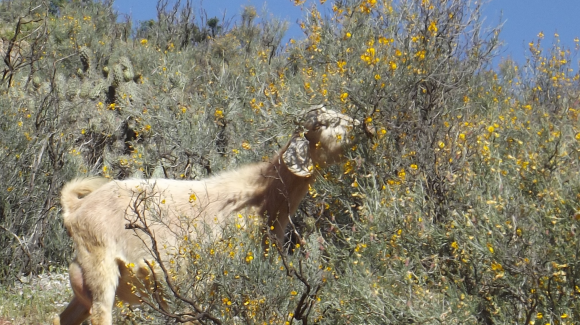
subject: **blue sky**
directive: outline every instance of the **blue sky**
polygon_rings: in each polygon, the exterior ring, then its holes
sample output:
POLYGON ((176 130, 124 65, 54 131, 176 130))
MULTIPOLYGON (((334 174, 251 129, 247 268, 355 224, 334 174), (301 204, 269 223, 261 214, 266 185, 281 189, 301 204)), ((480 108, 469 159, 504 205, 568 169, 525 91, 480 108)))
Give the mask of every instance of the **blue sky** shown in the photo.
POLYGON ((504 27, 500 38, 506 43, 500 56, 512 58, 520 64, 524 63, 524 56, 529 54, 528 43, 537 39, 537 35, 542 31, 545 35, 543 42, 546 48, 552 44, 556 31, 559 35, 560 44, 570 48, 575 48, 574 39, 580 36, 580 1, 576 0, 491 0, 485 7, 486 23, 498 23, 503 16, 504 27))
MULTIPOLYGON (((484 6, 485 24, 494 25, 501 21, 505 24, 500 38, 505 42, 498 59, 510 57, 520 64, 525 64, 525 57, 528 53, 528 43, 537 39, 538 32, 543 32, 546 36, 543 42, 546 47, 552 43, 554 33, 558 33, 560 37, 560 44, 570 48, 574 47, 574 38, 580 37, 580 0, 489 0, 484 6)), ((265 7, 267 14, 286 20, 290 23, 290 29, 287 33, 288 37, 301 38, 301 32, 297 22, 303 14, 300 8, 295 6, 291 0, 207 0, 201 3, 209 18, 216 16, 221 19, 225 14, 225 18, 238 17, 244 5, 252 5, 256 7, 259 15, 265 7)), ((116 0, 115 7, 122 13, 130 14, 134 20, 145 20, 155 18, 157 0, 116 0)))

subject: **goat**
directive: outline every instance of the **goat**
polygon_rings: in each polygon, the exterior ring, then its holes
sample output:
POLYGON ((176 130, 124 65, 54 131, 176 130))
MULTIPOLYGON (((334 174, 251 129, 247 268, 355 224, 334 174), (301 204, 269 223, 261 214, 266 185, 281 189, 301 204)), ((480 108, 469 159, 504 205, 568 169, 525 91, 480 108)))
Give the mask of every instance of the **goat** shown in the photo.
MULTIPOLYGON (((317 105, 308 113, 302 125, 305 130, 305 134, 295 133, 293 137, 271 161, 253 164, 199 181, 189 181, 164 179, 108 181, 102 178, 91 178, 71 181, 63 187, 61 195, 64 224, 73 241, 77 256, 68 268, 74 298, 53 323, 63 325, 78 325, 90 316, 93 325, 112 325, 112 312, 115 296, 130 304, 140 304, 139 298, 134 292, 134 288, 143 289, 139 281, 146 279, 150 272, 146 261, 153 259, 150 244, 152 240, 158 241, 157 245, 162 251, 176 246, 179 232, 188 232, 179 224, 185 216, 189 222, 197 222, 210 227, 209 231, 218 236, 220 228, 227 224, 228 218, 235 212, 248 208, 267 218, 266 227, 273 230, 275 244, 282 245, 290 214, 294 213, 314 180, 313 169, 337 162, 341 159, 343 146, 353 138, 349 133, 360 122, 349 117, 317 105), (157 213, 140 206, 143 197, 155 200, 157 213), (148 235, 134 223, 139 220, 147 222, 148 235)), ((188 236, 207 236, 196 231, 188 236)))

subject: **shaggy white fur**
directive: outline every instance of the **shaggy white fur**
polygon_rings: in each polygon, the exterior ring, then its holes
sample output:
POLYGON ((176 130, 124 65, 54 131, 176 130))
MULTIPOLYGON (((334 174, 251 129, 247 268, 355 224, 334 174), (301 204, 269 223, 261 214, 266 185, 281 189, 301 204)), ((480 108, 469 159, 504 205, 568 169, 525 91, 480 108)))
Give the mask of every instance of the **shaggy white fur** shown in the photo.
POLYGON ((131 304, 141 303, 134 290, 145 290, 135 276, 142 280, 149 276, 149 269, 144 261, 153 259, 150 249, 153 237, 162 254, 166 253, 165 248, 175 247, 182 236, 217 238, 234 213, 243 209, 251 209, 253 213, 267 218, 267 227, 272 227, 279 246, 283 242, 285 229, 289 222, 289 215, 294 213, 314 179, 313 166, 324 166, 338 161, 342 156, 342 148, 351 138, 348 134, 359 122, 345 115, 326 109, 320 105, 315 107, 307 114, 303 123, 306 132, 303 137, 297 133, 272 161, 254 164, 199 181, 185 181, 164 179, 109 181, 102 178, 75 179, 63 187, 61 201, 64 211, 64 223, 75 245, 76 257, 69 269, 71 283, 75 296, 69 305, 53 323, 64 325, 78 325, 90 316, 93 325, 112 325, 112 312, 115 296, 131 304))

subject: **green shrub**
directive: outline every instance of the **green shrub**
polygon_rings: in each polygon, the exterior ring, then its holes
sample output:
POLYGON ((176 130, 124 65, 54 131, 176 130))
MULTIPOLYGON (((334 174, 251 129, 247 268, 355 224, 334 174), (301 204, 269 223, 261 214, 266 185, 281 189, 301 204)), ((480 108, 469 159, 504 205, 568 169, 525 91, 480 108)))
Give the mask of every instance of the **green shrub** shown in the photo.
POLYGON ((240 231, 234 226, 221 238, 206 244, 184 241, 184 251, 167 270, 177 295, 164 288, 171 309, 161 311, 152 296, 144 309, 121 308, 116 321, 165 323, 205 312, 223 323, 314 323, 327 324, 470 323, 565 324, 580 319, 577 233, 580 220, 580 141, 577 68, 572 62, 576 50, 542 46, 542 34, 530 44, 529 63, 523 68, 507 60, 494 70, 490 63, 500 44, 499 28, 483 29, 479 3, 457 0, 403 0, 390 2, 353 0, 328 3, 327 15, 310 6, 301 21, 305 37, 282 46, 285 23, 257 16, 255 8, 243 8, 241 24, 231 27, 218 20, 196 20, 192 6, 174 7, 162 1, 159 21, 140 22, 132 37, 130 23, 119 21, 109 2, 55 3, 29 11, 25 1, 0 2, 0 36, 29 45, 10 68, 2 61, 0 139, 0 248, 0 278, 6 286, 23 274, 34 274, 55 266, 66 266, 73 252, 60 220, 59 191, 63 183, 77 176, 100 175, 111 178, 152 177, 199 179, 243 163, 268 159, 285 143, 294 128, 292 124, 309 105, 321 103, 363 121, 356 145, 345 149, 347 161, 324 171, 304 200, 288 233, 288 252, 261 258, 259 226, 240 231))

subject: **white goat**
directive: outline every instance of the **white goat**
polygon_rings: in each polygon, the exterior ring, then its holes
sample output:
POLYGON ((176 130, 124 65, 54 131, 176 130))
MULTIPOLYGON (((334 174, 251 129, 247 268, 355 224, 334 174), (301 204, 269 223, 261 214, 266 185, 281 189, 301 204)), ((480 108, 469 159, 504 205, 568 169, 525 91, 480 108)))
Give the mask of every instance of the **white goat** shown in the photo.
POLYGON ((76 256, 69 269, 70 279, 74 294, 73 300, 53 323, 62 325, 79 324, 90 316, 93 325, 112 325, 112 312, 115 296, 131 304, 140 304, 139 297, 133 292, 144 289, 140 282, 149 275, 149 268, 145 262, 153 259, 150 244, 153 236, 160 250, 174 248, 181 235, 200 236, 198 230, 192 233, 180 224, 186 217, 188 223, 201 223, 216 235, 234 212, 250 207, 259 215, 267 217, 267 227, 272 227, 278 244, 283 243, 285 230, 289 222, 289 215, 295 211, 314 179, 313 172, 314 166, 324 166, 338 161, 342 156, 342 147, 353 138, 349 133, 359 122, 345 115, 325 109, 321 104, 308 113, 303 124, 306 132, 303 136, 296 134, 290 141, 271 161, 254 164, 199 181, 183 181, 166 179, 110 181, 100 178, 81 179, 72 181, 63 187, 61 200, 64 211, 64 223, 74 243, 76 256), (151 236, 139 229, 139 223, 146 222, 151 236), (153 209, 147 207, 145 198, 155 202, 153 209))

